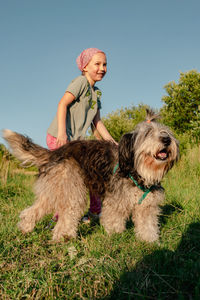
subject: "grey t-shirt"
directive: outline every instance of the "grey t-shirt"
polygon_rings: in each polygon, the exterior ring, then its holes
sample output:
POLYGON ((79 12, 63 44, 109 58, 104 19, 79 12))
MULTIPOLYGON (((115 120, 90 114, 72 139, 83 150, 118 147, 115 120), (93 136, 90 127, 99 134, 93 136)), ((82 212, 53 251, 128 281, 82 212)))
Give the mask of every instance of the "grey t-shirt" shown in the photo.
MULTIPOLYGON (((67 107, 66 126, 66 133, 69 140, 75 140, 84 138, 88 129, 92 122, 96 114, 98 109, 101 109, 101 91, 96 87, 91 87, 86 77, 82 75, 73 80, 68 87, 66 92, 69 92, 75 96, 75 100, 67 107)), ((58 132, 57 115, 56 115, 50 126, 46 132, 53 136, 57 137, 58 132)))

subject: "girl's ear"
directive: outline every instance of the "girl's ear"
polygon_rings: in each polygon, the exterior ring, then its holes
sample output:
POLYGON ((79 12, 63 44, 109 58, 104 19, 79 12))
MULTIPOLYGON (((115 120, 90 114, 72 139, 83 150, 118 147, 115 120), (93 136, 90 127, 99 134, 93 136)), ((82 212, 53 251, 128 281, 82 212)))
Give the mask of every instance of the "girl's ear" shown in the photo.
POLYGON ((119 166, 120 172, 124 177, 128 177, 130 172, 133 170, 134 166, 134 145, 135 139, 137 134, 135 132, 133 133, 128 133, 124 135, 121 139, 119 143, 119 166))
POLYGON ((87 73, 87 65, 83 68, 82 72, 84 72, 84 75, 86 71, 87 73))

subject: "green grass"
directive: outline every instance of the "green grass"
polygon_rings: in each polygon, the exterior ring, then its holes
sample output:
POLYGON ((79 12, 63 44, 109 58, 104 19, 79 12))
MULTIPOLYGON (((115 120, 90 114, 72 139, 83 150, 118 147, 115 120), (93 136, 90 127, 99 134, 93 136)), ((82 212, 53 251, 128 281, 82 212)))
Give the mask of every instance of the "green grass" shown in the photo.
POLYGON ((166 198, 161 219, 161 232, 160 243, 148 244, 135 239, 133 223, 128 222, 126 231, 122 234, 114 234, 110 238, 99 224, 91 225, 80 224, 77 239, 69 242, 63 242, 56 244, 51 241, 51 229, 47 228, 51 219, 51 215, 46 217, 38 223, 33 232, 25 235, 18 231, 17 226, 20 211, 32 203, 34 199, 32 188, 34 176, 15 172, 10 167, 5 177, 6 167, 3 171, 0 189, 0 299, 148 299, 200 299, 200 200, 200 152, 198 148, 194 148, 187 153, 165 178, 163 182, 166 192, 166 198))

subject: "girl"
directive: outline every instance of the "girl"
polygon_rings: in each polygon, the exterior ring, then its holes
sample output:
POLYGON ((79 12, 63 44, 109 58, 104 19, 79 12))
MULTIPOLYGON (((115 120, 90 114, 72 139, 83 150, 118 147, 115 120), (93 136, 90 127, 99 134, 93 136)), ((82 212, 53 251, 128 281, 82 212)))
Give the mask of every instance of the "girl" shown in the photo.
MULTIPOLYGON (((58 105, 57 113, 47 132, 47 145, 50 150, 54 150, 60 147, 70 141, 84 138, 89 127, 92 125, 104 140, 109 140, 116 143, 105 127, 100 118, 101 100, 101 92, 95 85, 96 81, 101 81, 107 72, 107 60, 104 52, 96 48, 88 48, 79 55, 76 61, 79 69, 81 70, 82 74, 72 81, 65 92, 58 105)), ((90 195, 90 208, 88 214, 83 219, 84 222, 89 222, 89 218, 97 216, 98 217, 101 211, 101 201, 98 195, 90 195)))

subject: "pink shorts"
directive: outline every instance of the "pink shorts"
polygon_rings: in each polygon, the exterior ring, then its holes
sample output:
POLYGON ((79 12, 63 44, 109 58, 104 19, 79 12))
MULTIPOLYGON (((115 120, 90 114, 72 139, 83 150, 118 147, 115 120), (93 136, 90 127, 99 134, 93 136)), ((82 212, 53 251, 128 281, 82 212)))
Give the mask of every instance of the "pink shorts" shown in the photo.
POLYGON ((57 138, 47 133, 46 139, 46 143, 49 149, 51 150, 55 150, 59 148, 59 145, 58 147, 56 143, 57 139, 57 138))

